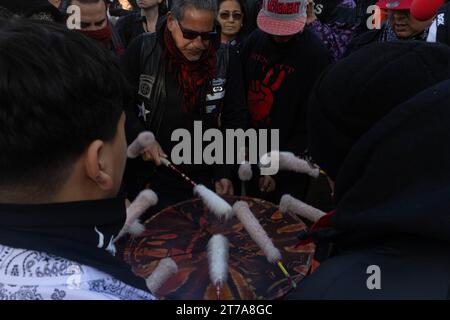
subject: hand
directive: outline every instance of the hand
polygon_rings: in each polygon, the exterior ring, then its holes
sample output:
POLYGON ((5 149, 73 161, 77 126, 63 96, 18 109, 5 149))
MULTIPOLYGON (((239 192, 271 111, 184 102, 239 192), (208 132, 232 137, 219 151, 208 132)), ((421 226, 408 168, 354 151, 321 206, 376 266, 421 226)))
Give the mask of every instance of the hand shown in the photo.
POLYGON ((216 193, 219 195, 230 195, 230 196, 234 195, 234 190, 232 182, 228 179, 223 178, 216 182, 215 181, 215 185, 216 193))
POLYGON ((274 179, 270 176, 266 175, 267 176, 261 176, 259 180, 259 187, 262 193, 263 192, 272 192, 274 191, 276 187, 276 183, 274 179))
POLYGON ((248 94, 248 104, 250 113, 253 121, 261 121, 265 119, 269 116, 274 100, 273 93, 279 89, 285 78, 287 72, 283 69, 279 70, 275 70, 272 67, 267 73, 263 81, 255 80, 251 81, 248 94))
POLYGON ((146 161, 153 161, 157 166, 161 166, 161 162, 160 158, 165 157, 163 158, 167 158, 167 156, 157 141, 154 141, 151 145, 144 149, 142 156, 143 160, 146 161))
POLYGON ((309 24, 317 20, 317 17, 315 13, 314 6, 314 1, 312 0, 308 0, 307 13, 307 22, 305 23, 309 24))

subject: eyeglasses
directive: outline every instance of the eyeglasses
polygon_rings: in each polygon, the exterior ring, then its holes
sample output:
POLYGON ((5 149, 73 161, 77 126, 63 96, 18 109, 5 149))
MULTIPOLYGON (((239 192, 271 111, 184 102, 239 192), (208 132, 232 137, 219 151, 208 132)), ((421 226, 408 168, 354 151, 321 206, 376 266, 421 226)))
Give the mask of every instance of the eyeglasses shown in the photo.
POLYGON ((179 21, 177 21, 184 38, 188 40, 193 40, 200 36, 203 41, 211 40, 212 39, 217 36, 217 32, 215 28, 212 32, 199 32, 187 29, 184 28, 179 21))
POLYGON ((241 12, 232 12, 232 13, 228 11, 223 11, 219 13, 219 17, 224 20, 229 20, 230 16, 232 17, 232 20, 241 20, 243 15, 241 12))

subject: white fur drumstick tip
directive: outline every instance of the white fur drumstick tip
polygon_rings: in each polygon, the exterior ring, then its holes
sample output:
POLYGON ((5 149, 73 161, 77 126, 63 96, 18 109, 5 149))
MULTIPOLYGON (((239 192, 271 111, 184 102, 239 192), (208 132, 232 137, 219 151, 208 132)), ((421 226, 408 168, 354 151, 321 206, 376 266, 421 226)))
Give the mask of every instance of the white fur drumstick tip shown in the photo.
POLYGON ((213 284, 217 286, 221 286, 227 281, 228 273, 229 244, 227 238, 220 234, 216 234, 209 240, 207 249, 208 251, 208 256, 209 270, 210 278, 213 284))
POLYGON ((297 157, 291 152, 286 152, 272 151, 266 154, 261 157, 260 163, 267 164, 271 162, 273 158, 276 162, 278 158, 279 164, 279 170, 287 170, 306 174, 314 178, 318 178, 320 174, 320 170, 317 166, 313 168, 307 161, 297 157))
POLYGON ((199 184, 194 189, 194 195, 198 195, 209 210, 214 213, 217 217, 222 218, 220 217, 225 217, 225 219, 229 219, 232 215, 232 209, 230 205, 226 201, 220 197, 215 193, 203 185, 199 184))
POLYGON ((241 181, 249 181, 251 180, 253 175, 252 170, 251 164, 249 162, 245 161, 241 163, 240 167, 239 165, 238 174, 241 181))
POLYGON ((124 234, 129 233, 135 236, 141 234, 145 229, 138 220, 141 215, 149 208, 154 205, 158 202, 158 198, 156 194, 150 189, 145 190, 141 191, 134 201, 129 206, 126 211, 126 220, 124 225, 118 235, 114 240, 114 242, 121 238, 124 234))
POLYGON ((142 234, 145 230, 145 226, 138 220, 136 220, 129 226, 128 231, 128 233, 134 236, 138 236, 142 234))
POLYGON ((283 195, 280 201, 279 208, 282 213, 288 212, 292 212, 308 220, 313 222, 317 222, 320 218, 327 214, 326 213, 307 204, 287 194, 283 195))
POLYGON ((132 158, 132 159, 136 158, 140 155, 142 154, 143 149, 144 149, 149 146, 153 143, 155 142, 155 138, 152 132, 148 131, 145 131, 140 133, 134 141, 128 146, 127 153, 128 158, 132 158))
POLYGON ((175 262, 170 258, 165 258, 160 261, 157 267, 153 272, 146 280, 146 284, 148 288, 152 294, 156 294, 163 284, 174 274, 178 272, 178 268, 175 262))
POLYGON ((158 203, 158 198, 156 194, 150 189, 146 189, 141 191, 134 201, 130 205, 127 210, 127 221, 126 221, 129 225, 138 218, 149 208, 154 205, 158 203))
POLYGON ((272 241, 267 234, 249 208, 248 204, 243 201, 237 201, 233 207, 233 211, 236 215, 245 228, 252 238, 262 250, 266 256, 267 260, 271 263, 275 263, 281 260, 281 254, 279 250, 275 247, 272 241))

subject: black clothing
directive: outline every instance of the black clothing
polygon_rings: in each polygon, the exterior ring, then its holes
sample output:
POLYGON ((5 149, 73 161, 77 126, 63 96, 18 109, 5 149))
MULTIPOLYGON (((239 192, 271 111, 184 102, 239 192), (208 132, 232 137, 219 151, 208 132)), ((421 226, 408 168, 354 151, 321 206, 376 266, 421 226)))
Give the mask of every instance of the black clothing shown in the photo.
POLYGON ((327 49, 313 32, 309 30, 297 35, 286 43, 276 43, 271 36, 257 29, 247 40, 242 51, 242 61, 244 61, 244 69, 245 83, 248 94, 248 102, 253 125, 257 128, 280 129, 280 151, 290 151, 297 155, 303 153, 306 147, 306 108, 308 99, 315 81, 331 60, 327 49))
MULTIPOLYGON (((279 129, 280 136, 279 149, 283 151, 290 151, 297 155, 302 155, 306 147, 306 109, 308 99, 315 81, 330 62, 330 56, 328 50, 312 31, 306 30, 302 33, 295 36, 286 43, 276 43, 271 36, 259 30, 255 30, 246 41, 242 50, 242 59, 244 63, 245 82, 247 87, 248 103, 253 127, 259 129, 279 129)), ((297 198, 304 198, 309 182, 309 176, 292 173, 279 173, 275 178, 277 185, 275 192, 264 195, 258 194, 258 178, 254 179, 253 195, 263 197, 268 200, 277 203, 283 194, 290 193, 297 198)))
POLYGON ((124 262, 113 256, 114 250, 111 246, 113 238, 117 236, 124 225, 126 217, 125 200, 121 197, 114 199, 65 203, 30 205, 0 204, 0 243, 9 247, 33 250, 58 256, 89 266, 106 273, 127 284, 148 292, 144 279, 138 277, 133 274, 130 267, 124 262), (104 237, 103 247, 99 247, 99 231, 104 237))
POLYGON ((362 48, 356 52, 332 66, 324 73, 313 91, 309 105, 309 144, 308 148, 313 161, 319 165, 329 176, 332 180, 336 180, 342 164, 345 160, 353 145, 375 122, 379 120, 393 108, 409 99, 419 92, 439 82, 450 78, 450 50, 447 46, 416 41, 377 43, 362 48))
POLYGON ((449 183, 450 179, 450 150, 448 146, 450 139, 447 120, 450 116, 450 81, 448 80, 427 89, 396 108, 378 122, 356 142, 343 165, 336 184, 337 208, 329 227, 338 232, 335 236, 321 241, 331 241, 334 245, 334 255, 321 264, 313 274, 305 278, 294 292, 287 297, 291 299, 450 299, 450 257, 448 249, 450 241, 449 183), (369 289, 370 266, 379 267, 380 290, 369 289))
MULTIPOLYGON (((194 121, 201 121, 203 131, 212 128, 227 129, 246 128, 247 121, 241 64, 239 57, 232 48, 225 47, 217 51, 217 69, 215 78, 208 86, 208 92, 203 93, 205 97, 193 112, 187 114, 182 111, 182 94, 175 76, 167 70, 166 62, 162 58, 164 50, 163 31, 166 26, 163 22, 159 31, 153 34, 145 34, 138 37, 131 43, 123 60, 123 64, 128 77, 136 90, 138 107, 134 110, 129 110, 127 118, 127 135, 129 143, 141 132, 145 130, 151 130, 163 149, 170 156, 172 148, 179 143, 171 139, 172 132, 177 129, 186 129, 191 135, 193 144, 201 142, 202 137, 194 136, 194 121)), ((192 186, 166 168, 158 168, 155 173, 154 167, 149 163, 144 163, 139 158, 128 162, 126 177, 127 190, 133 198, 147 183, 160 195, 160 202, 166 205, 192 198, 192 186), (165 201, 168 197, 174 200, 165 201)), ((180 164, 179 168, 196 182, 204 184, 212 189, 214 181, 223 178, 232 179, 232 166, 223 165, 189 164, 180 164)), ((195 154, 191 152, 193 162, 195 154)))

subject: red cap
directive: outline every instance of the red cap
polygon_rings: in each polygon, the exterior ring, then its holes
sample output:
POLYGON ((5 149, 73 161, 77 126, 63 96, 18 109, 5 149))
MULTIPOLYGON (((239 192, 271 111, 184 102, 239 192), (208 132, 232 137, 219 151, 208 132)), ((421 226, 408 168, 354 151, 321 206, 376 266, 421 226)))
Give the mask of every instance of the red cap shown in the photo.
POLYGON ((413 0, 379 0, 376 5, 381 9, 390 10, 406 10, 410 9, 412 4, 413 0))
POLYGON ((444 0, 414 0, 411 7, 411 13, 414 18, 420 21, 425 21, 433 18, 436 14, 439 8, 444 4, 444 0))

